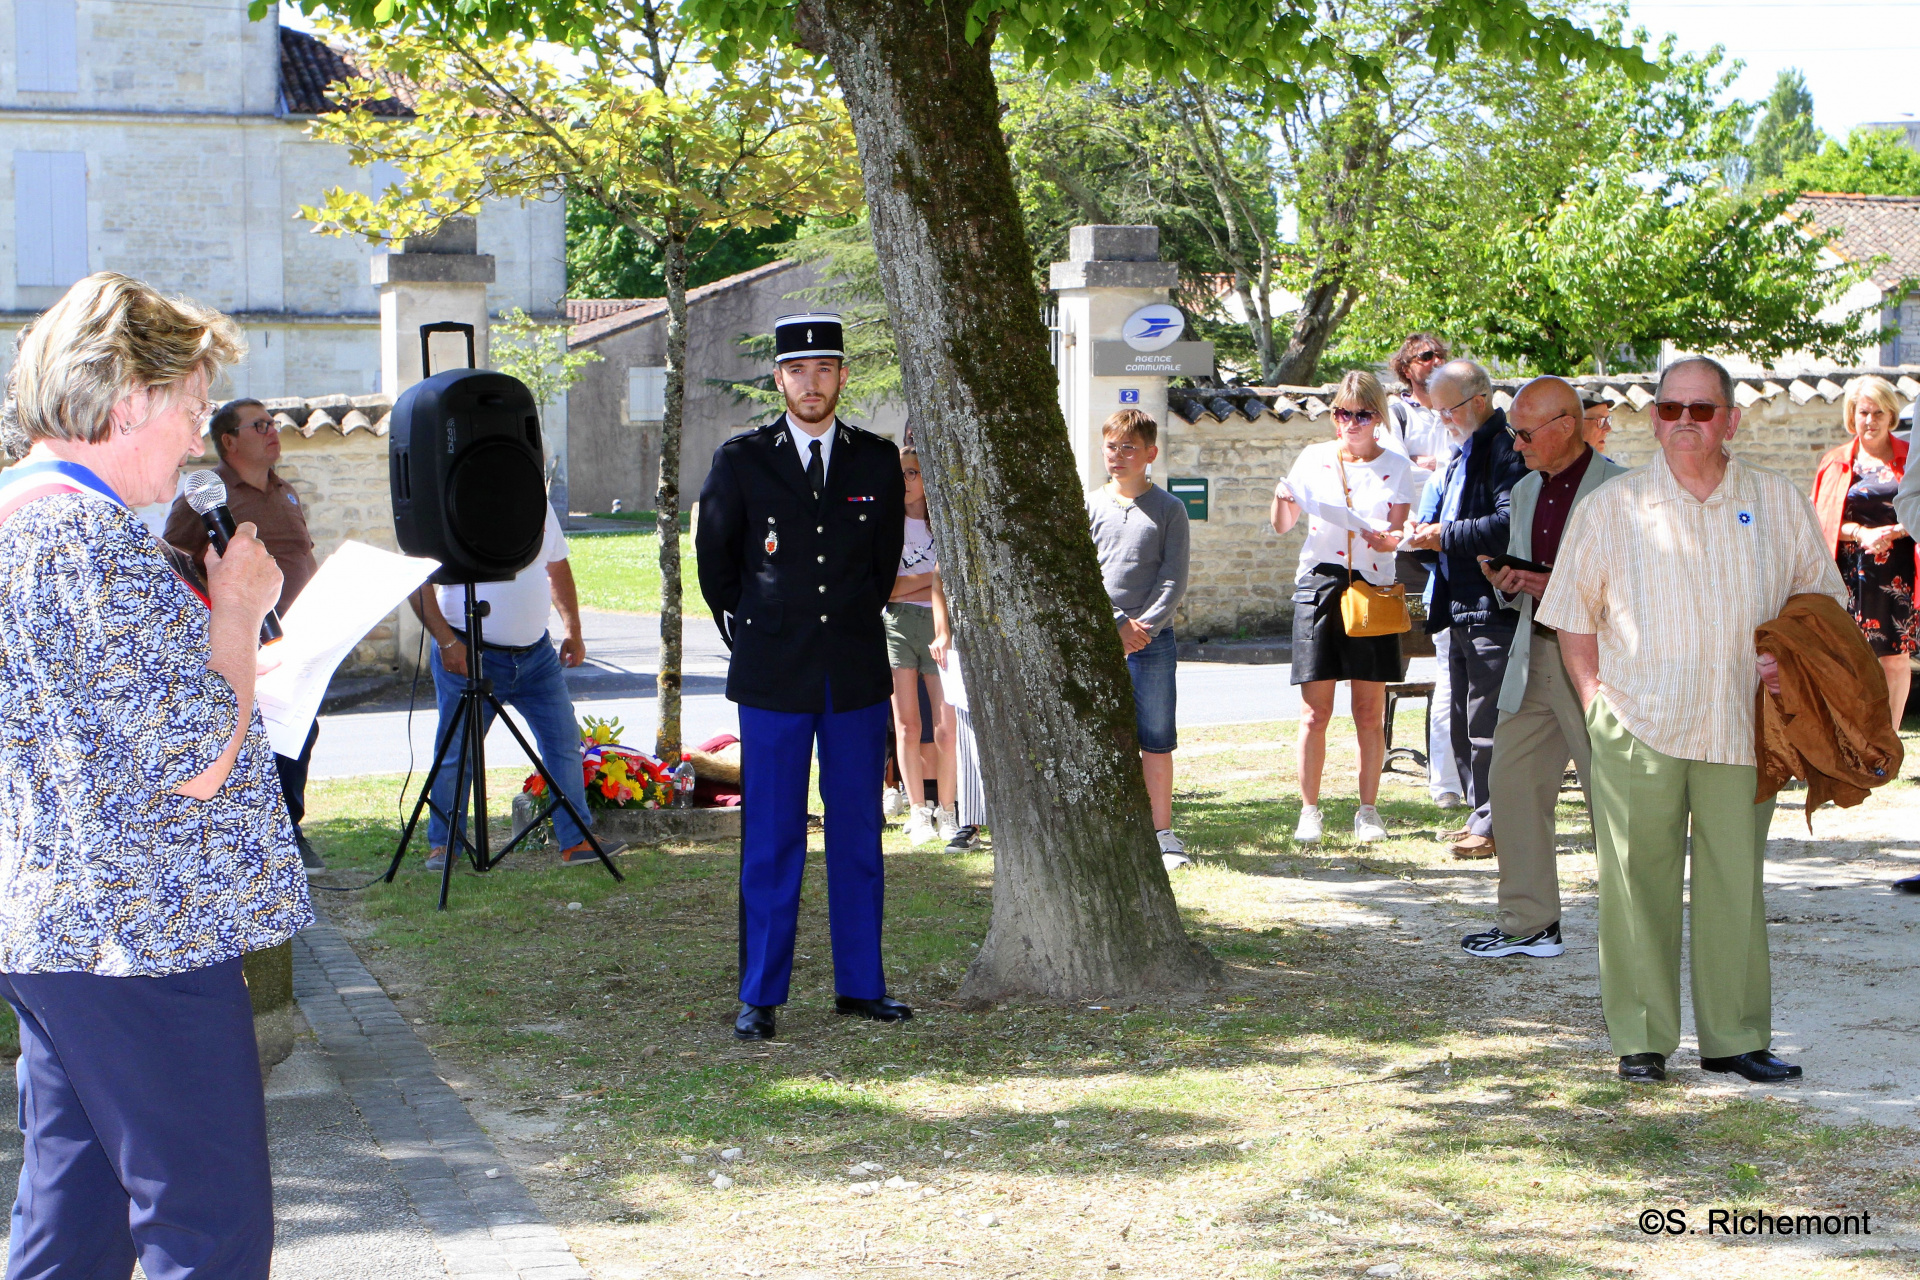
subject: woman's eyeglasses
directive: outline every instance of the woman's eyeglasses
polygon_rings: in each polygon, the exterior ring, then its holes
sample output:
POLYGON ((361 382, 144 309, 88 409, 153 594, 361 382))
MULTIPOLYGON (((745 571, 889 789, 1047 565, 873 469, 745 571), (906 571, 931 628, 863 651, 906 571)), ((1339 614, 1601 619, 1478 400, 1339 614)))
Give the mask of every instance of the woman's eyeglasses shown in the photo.
POLYGON ((1357 424, 1364 425, 1373 423, 1378 419, 1375 412, 1371 410, 1349 410, 1336 407, 1332 412, 1335 422, 1343 424, 1357 424))
POLYGON ((1729 407, 1711 403, 1689 403, 1660 401, 1655 403, 1654 407, 1660 419, 1666 422, 1678 422, 1684 414, 1694 422, 1703 424, 1711 421, 1729 407))

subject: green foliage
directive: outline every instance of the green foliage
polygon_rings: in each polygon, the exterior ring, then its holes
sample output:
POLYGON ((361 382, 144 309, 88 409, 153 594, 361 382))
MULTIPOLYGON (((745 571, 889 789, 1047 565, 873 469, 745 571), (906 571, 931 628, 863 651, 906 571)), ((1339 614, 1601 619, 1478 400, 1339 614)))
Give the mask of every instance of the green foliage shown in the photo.
MULTIPOLYGON (((1438 120, 1429 159, 1414 168, 1417 190, 1447 193, 1393 228, 1395 242, 1380 256, 1395 265, 1378 292, 1364 298, 1350 321, 1345 342, 1379 356, 1411 328, 1432 328, 1461 347, 1529 369, 1561 373, 1646 363, 1665 340, 1690 349, 1728 349, 1765 362, 1796 349, 1847 359, 1860 342, 1864 311, 1826 321, 1818 315, 1864 275, 1863 265, 1827 266, 1820 259, 1829 236, 1785 221, 1791 195, 1742 196, 1723 177, 1726 159, 1741 153, 1751 107, 1721 100, 1732 78, 1719 53, 1679 55, 1670 36, 1656 52, 1662 78, 1650 84, 1607 68, 1570 76, 1537 69, 1518 76, 1490 68, 1474 89, 1478 109, 1438 120)), ((1618 33, 1616 18, 1602 32, 1618 33)))
MULTIPOLYGON (((577 199, 567 205, 567 272, 569 297, 585 299, 663 297, 666 291, 662 256, 656 245, 639 237, 600 204, 577 199)), ((693 288, 777 260, 800 226, 796 220, 783 217, 765 228, 700 228, 689 238, 687 286, 693 288)))
POLYGON ((520 380, 533 394, 537 406, 551 407, 580 377, 587 366, 604 358, 596 351, 569 352, 566 347, 567 333, 565 325, 536 321, 521 308, 515 307, 504 313, 500 321, 491 326, 490 357, 492 368, 520 380))
POLYGON ((1764 104, 1747 150, 1750 183, 1766 186, 1779 183, 1788 165, 1812 157, 1819 149, 1823 136, 1813 123, 1813 99, 1802 72, 1794 67, 1779 72, 1774 86, 1764 104))
MULTIPOLYGON (((1004 47, 1064 85, 1135 68, 1163 78, 1184 75, 1258 91, 1283 106, 1299 92, 1296 75, 1301 69, 1356 62, 1324 29, 1312 0, 1287 0, 1269 7, 1240 0, 972 0, 966 12, 970 39, 994 31, 1004 47)), ((1414 23, 1440 62, 1450 61, 1468 41, 1504 58, 1559 68, 1575 61, 1609 66, 1645 80, 1659 73, 1636 49, 1619 46, 1556 13, 1538 13, 1524 0, 1435 0, 1422 6, 1414 23)), ((360 29, 457 29, 493 41, 512 35, 578 45, 587 42, 609 8, 575 0, 296 0, 305 14, 325 9, 360 29)), ((689 0, 684 12, 692 26, 709 34, 716 64, 725 69, 792 38, 793 0, 689 0)), ((270 0, 251 0, 250 15, 264 17, 270 0)), ((1364 75, 1378 70, 1363 56, 1356 63, 1364 75)))
POLYGON ((1784 183, 1800 191, 1884 195, 1920 195, 1920 154, 1908 147, 1903 129, 1880 130, 1855 128, 1844 143, 1829 138, 1819 153, 1786 165, 1784 172, 1784 183))

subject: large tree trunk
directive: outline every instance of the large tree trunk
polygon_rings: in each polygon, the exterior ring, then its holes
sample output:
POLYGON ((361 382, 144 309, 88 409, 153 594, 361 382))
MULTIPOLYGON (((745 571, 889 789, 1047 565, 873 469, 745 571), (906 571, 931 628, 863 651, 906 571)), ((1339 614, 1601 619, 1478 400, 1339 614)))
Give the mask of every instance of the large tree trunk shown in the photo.
POLYGON ((660 438, 659 481, 656 504, 661 580, 660 644, 658 669, 656 757, 671 765, 682 755, 682 583, 680 545, 680 475, 687 339, 686 283, 688 268, 686 237, 669 234, 664 245, 663 268, 668 304, 665 399, 660 438))
POLYGON ((923 0, 802 0, 795 23, 802 40, 826 52, 848 104, 860 151, 875 243, 927 486, 944 583, 953 606, 981 753, 996 860, 992 921, 960 996, 973 1002, 1027 994, 1062 998, 1204 987, 1215 968, 1212 958, 1186 938, 1154 840, 1136 743, 1131 688, 1088 530, 1080 481, 1061 417, 991 70, 991 33, 967 42, 965 5, 930 6, 923 0))

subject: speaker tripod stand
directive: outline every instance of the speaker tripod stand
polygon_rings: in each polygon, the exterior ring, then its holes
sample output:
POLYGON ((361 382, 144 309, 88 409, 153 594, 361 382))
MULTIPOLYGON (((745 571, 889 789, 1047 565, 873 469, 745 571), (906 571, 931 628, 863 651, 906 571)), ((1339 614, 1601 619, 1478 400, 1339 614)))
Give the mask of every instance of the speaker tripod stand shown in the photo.
POLYGON ((483 675, 483 619, 490 607, 478 600, 474 584, 465 584, 465 617, 468 640, 467 677, 454 712, 440 728, 440 739, 432 764, 384 879, 391 884, 399 871, 423 810, 432 804, 432 791, 438 772, 455 741, 462 744, 454 779, 454 812, 441 815, 449 822, 450 838, 441 874, 438 909, 446 910, 456 850, 464 852, 476 872, 483 873, 498 865, 557 810, 563 808, 580 826, 597 857, 617 882, 623 878, 584 818, 563 793, 542 758, 513 722, 483 675), (489 708, 506 726, 544 779, 551 801, 495 855, 488 851, 485 746, 487 724, 484 712, 489 708), (468 811, 467 795, 471 795, 472 824, 463 831, 461 820, 468 811))

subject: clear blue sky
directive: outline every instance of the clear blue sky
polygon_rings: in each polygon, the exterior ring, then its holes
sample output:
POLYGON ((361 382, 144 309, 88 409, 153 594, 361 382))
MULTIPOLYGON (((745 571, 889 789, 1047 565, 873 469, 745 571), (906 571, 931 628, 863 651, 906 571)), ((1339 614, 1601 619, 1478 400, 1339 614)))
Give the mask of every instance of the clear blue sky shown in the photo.
POLYGON ((1799 0, 1676 0, 1672 3, 1631 0, 1630 25, 1644 25, 1657 38, 1672 31, 1683 49, 1702 52, 1718 43, 1747 66, 1733 92, 1748 101, 1765 97, 1780 70, 1797 66, 1805 75, 1814 99, 1816 124, 1830 135, 1842 137, 1860 123, 1898 120, 1904 114, 1920 115, 1920 0, 1821 0, 1815 4, 1799 0))

